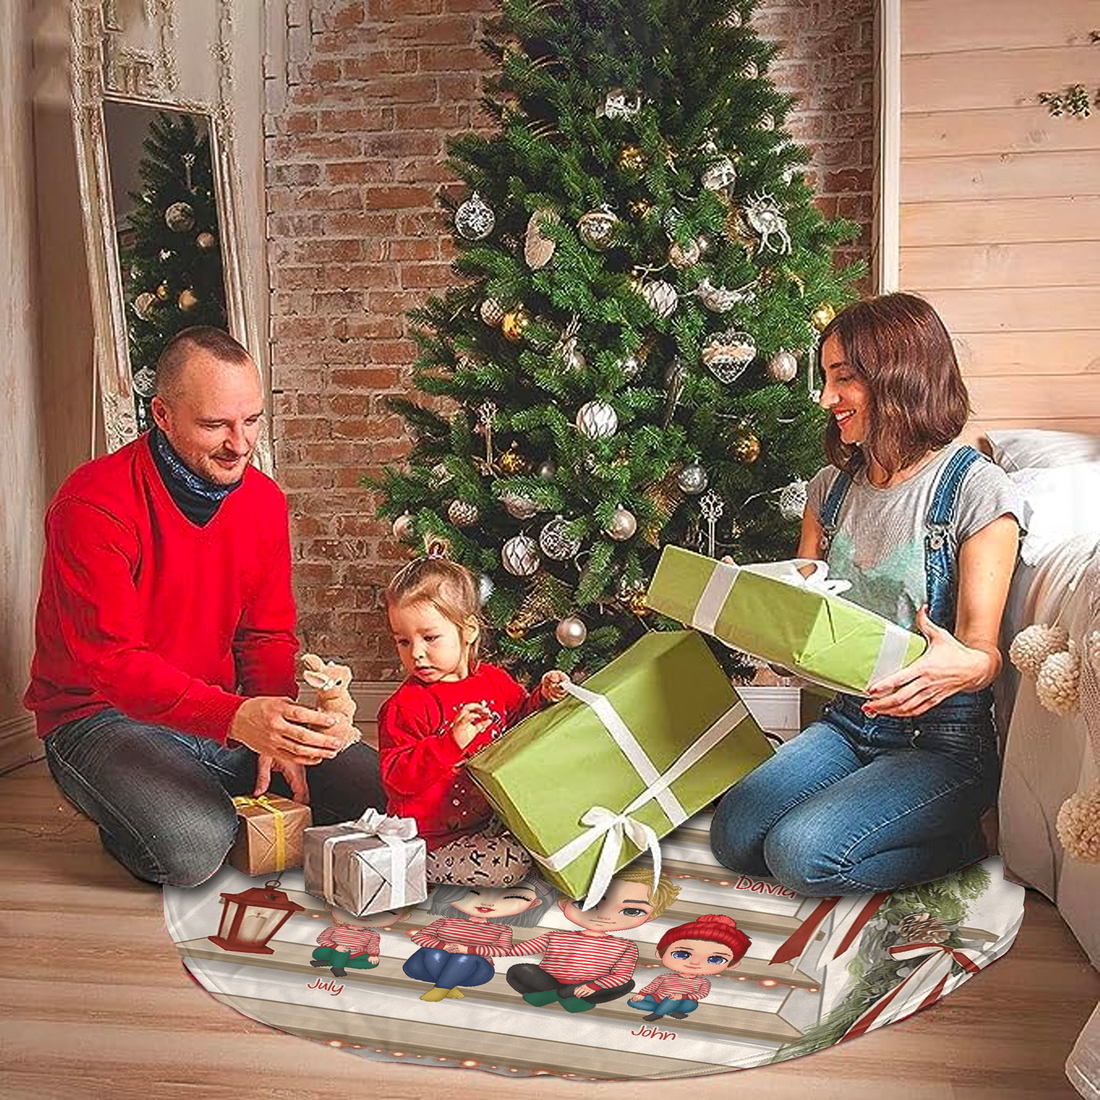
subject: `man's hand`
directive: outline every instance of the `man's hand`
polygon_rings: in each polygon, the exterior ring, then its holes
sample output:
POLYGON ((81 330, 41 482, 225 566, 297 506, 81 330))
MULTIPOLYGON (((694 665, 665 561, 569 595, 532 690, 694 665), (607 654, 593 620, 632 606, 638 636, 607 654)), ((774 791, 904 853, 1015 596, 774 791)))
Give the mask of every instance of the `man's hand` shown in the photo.
POLYGON ((541 693, 550 703, 558 702, 565 698, 568 693, 564 686, 571 682, 568 674, 561 670, 554 669, 547 672, 542 676, 540 684, 541 693))
POLYGON ((273 767, 284 775, 290 788, 292 800, 303 805, 309 805, 309 790, 303 765, 278 764, 270 755, 260 755, 258 759, 256 781, 252 797, 258 797, 269 790, 271 774, 273 767))
POLYGON ((277 765, 299 766, 316 764, 332 757, 343 747, 343 739, 327 732, 340 718, 299 705, 288 698, 262 696, 246 700, 237 711, 228 730, 228 738, 245 745, 261 756, 270 756, 277 765))

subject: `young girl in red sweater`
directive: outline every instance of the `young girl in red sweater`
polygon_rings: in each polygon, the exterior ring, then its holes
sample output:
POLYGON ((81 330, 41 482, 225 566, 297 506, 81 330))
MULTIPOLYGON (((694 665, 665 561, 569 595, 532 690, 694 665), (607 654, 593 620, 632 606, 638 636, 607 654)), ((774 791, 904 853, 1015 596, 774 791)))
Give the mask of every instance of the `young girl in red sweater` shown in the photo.
POLYGON ((470 571, 434 551, 408 564, 392 579, 385 592, 389 623, 407 679, 381 707, 378 718, 380 770, 390 814, 414 817, 428 850, 427 878, 430 882, 489 887, 512 886, 522 881, 532 868, 529 855, 497 818, 464 767, 469 758, 543 703, 564 698, 567 675, 557 670, 545 673, 538 688, 529 694, 504 670, 479 660, 481 628, 477 585, 470 571))

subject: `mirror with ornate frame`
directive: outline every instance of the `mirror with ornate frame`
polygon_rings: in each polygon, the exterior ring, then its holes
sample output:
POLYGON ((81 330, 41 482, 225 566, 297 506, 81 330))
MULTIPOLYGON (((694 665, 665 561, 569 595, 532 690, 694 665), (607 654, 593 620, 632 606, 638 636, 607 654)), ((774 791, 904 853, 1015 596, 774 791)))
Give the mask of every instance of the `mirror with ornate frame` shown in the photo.
MULTIPOLYGON (((148 402, 155 384, 154 365, 161 346, 177 331, 196 323, 225 328, 256 355, 258 341, 238 223, 238 183, 234 167, 231 116, 226 103, 189 100, 177 94, 172 78, 158 78, 158 65, 170 69, 171 57, 118 48, 113 4, 97 0, 72 0, 74 45, 73 111, 95 331, 95 367, 106 449, 113 452, 148 427, 148 402)), ((261 468, 271 470, 270 444, 264 432, 257 445, 256 459, 261 468)))

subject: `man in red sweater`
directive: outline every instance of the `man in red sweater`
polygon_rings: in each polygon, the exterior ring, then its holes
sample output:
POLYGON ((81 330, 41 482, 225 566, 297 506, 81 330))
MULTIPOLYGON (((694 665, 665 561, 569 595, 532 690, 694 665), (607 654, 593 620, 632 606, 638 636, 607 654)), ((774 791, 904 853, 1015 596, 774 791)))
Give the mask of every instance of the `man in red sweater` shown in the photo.
POLYGON ((312 805, 315 824, 346 820, 383 803, 375 752, 330 730, 334 716, 297 704, 295 619, 286 499, 275 483, 251 464, 264 405, 257 367, 240 343, 219 329, 193 328, 171 339, 157 364, 157 393, 150 406, 156 426, 131 444, 79 467, 61 487, 45 515, 46 549, 36 623, 36 650, 24 703, 34 712, 51 772, 60 789, 98 825, 105 848, 137 876, 156 883, 196 885, 216 873, 233 841, 237 825, 232 795, 264 793, 278 770, 273 789, 312 805))

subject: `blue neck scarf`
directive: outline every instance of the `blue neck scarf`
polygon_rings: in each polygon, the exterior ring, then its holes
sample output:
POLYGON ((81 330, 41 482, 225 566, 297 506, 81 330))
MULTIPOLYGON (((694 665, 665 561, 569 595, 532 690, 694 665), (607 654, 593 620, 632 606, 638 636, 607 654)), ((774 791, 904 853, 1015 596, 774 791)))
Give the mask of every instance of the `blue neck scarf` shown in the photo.
POLYGON ((154 426, 150 431, 151 448, 155 463, 172 498, 187 518, 201 526, 213 518, 224 499, 241 485, 243 479, 229 485, 218 485, 203 478, 188 468, 158 427, 154 426))

